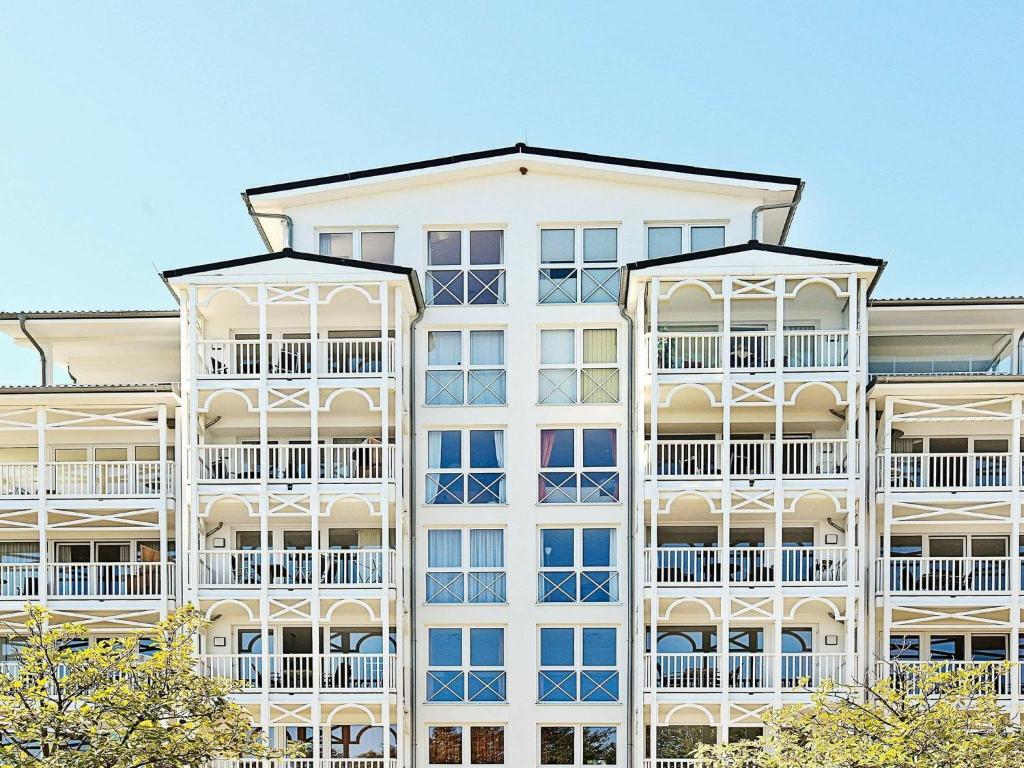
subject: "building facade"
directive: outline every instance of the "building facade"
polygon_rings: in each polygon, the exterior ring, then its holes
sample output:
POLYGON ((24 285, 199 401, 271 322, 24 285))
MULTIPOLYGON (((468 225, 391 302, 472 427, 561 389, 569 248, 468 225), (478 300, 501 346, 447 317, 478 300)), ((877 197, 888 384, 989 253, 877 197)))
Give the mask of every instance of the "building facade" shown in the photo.
MULTIPOLYGON (((1024 299, 872 299, 885 263, 873 258, 790 247, 785 240, 804 187, 801 180, 520 146, 246 190, 243 200, 267 249, 262 255, 177 266, 162 275, 179 308, 167 311, 1 313, 0 329, 41 357, 42 385, 0 388, 0 614, 16 621, 26 601, 44 602, 56 621, 83 621, 91 641, 146 627, 181 603, 195 603, 211 621, 196 649, 199 670, 240 680, 240 700, 277 744, 297 744, 303 755, 288 768, 390 768, 445 765, 602 765, 683 768, 697 744, 756 736, 766 709, 809 698, 803 682, 864 680, 887 663, 990 664, 999 695, 1016 712, 1022 680, 994 665, 1021 654, 1024 299), (74 383, 54 385, 53 368, 66 367, 74 383)), ((0 662, 11 669, 17 648, 4 637, 0 662)))

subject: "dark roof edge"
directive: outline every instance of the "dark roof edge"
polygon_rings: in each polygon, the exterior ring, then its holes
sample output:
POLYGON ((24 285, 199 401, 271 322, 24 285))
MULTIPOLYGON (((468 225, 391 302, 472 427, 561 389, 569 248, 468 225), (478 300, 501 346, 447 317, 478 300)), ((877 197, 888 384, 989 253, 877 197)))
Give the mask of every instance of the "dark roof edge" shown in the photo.
POLYGON ((27 320, 43 320, 66 319, 71 320, 94 319, 134 319, 157 318, 179 318, 179 310, 148 310, 94 311, 65 311, 55 310, 51 311, 0 312, 0 320, 17 320, 22 316, 27 320))
POLYGON ((459 154, 412 162, 249 188, 244 191, 247 196, 255 196, 388 175, 446 166, 471 161, 518 154, 527 154, 619 166, 697 175, 781 184, 799 187, 803 183, 799 177, 736 171, 605 155, 567 150, 530 146, 524 143, 518 143, 512 146, 459 154))
POLYGON ((173 393, 175 385, 170 383, 155 384, 65 385, 41 386, 36 385, 22 386, 0 386, 0 396, 7 394, 76 394, 99 393, 150 393, 154 394, 173 393))
POLYGON ((905 299, 889 298, 870 299, 869 306, 892 307, 957 306, 982 306, 1005 305, 1024 305, 1024 297, 1008 297, 985 297, 911 298, 905 299))

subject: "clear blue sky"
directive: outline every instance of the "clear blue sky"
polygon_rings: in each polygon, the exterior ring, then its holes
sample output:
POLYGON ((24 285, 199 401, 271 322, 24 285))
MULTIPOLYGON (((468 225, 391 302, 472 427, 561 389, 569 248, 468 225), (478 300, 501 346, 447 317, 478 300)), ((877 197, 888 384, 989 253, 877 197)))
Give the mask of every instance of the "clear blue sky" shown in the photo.
MULTIPOLYGON (((789 243, 887 258, 891 262, 878 296, 1024 293, 1020 243, 1024 157, 1022 90, 1024 3, 879 3, 603 3, 485 3, 20 3, 6 4, 0 26, 0 260, 0 309, 168 308, 170 300, 152 265, 162 268, 259 252, 262 246, 237 195, 248 186, 504 145, 526 138, 534 144, 743 170, 799 175, 808 183, 789 243)), ((0 342, 0 383, 34 381, 34 358, 0 342)))

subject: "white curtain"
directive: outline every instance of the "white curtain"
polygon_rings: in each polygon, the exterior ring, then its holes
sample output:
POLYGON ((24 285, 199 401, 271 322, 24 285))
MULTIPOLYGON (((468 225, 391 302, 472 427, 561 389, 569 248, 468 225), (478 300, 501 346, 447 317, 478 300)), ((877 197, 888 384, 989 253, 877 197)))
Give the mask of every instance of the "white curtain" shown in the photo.
POLYGON ((504 434, 503 430, 493 430, 494 438, 495 452, 498 467, 505 467, 504 442, 504 434))
POLYGON ((428 431, 428 467, 433 469, 440 467, 441 461, 441 455, 442 431, 428 431))
POLYGON ((500 568, 504 566, 503 547, 503 529, 471 529, 470 534, 470 566, 474 568, 500 568))
POLYGON ((461 331, 430 331, 428 335, 428 365, 434 366, 461 365, 461 351, 462 342, 461 331))
POLYGON ((462 563, 461 552, 461 530, 446 530, 428 530, 428 568, 460 568, 462 563))
POLYGON ((366 529, 359 529, 357 541, 359 549, 372 548, 380 548, 382 545, 382 531, 378 528, 370 528, 366 529))
POLYGON ((483 365, 504 366, 504 332, 500 330, 470 331, 470 364, 475 365, 483 365))
POLYGON ((556 330, 541 330, 541 362, 546 365, 559 364, 575 364, 575 348, 574 337, 575 331, 571 329, 560 329, 556 330))

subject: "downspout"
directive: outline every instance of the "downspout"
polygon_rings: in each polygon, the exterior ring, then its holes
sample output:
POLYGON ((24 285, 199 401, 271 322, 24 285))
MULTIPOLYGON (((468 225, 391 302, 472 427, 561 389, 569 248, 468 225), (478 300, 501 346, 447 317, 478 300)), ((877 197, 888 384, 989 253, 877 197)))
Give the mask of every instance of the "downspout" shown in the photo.
POLYGON ((269 218, 279 220, 284 222, 286 229, 285 248, 291 249, 293 244, 293 220, 288 216, 284 214, 270 213, 263 213, 255 211, 247 193, 243 192, 241 196, 246 208, 256 227, 268 251, 272 251, 273 247, 268 237, 259 220, 261 218, 269 218))
POLYGON ((619 312, 627 326, 627 367, 628 374, 627 389, 627 456, 629 456, 627 486, 627 571, 629 575, 627 593, 627 633, 628 643, 627 650, 629 662, 627 666, 627 743, 626 747, 627 765, 631 765, 633 758, 634 697, 633 686, 634 679, 633 650, 636 641, 633 624, 635 607, 634 580, 635 566, 634 547, 635 463, 636 465, 634 426, 635 418, 634 351, 634 322, 625 309, 624 290, 619 303, 619 312))
POLYGON ((416 568, 416 487, 417 479, 416 470, 416 409, 417 399, 416 382, 418 378, 416 367, 416 341, 415 332, 424 315, 424 307, 419 308, 409 327, 410 351, 409 416, 410 446, 408 497, 410 540, 410 590, 409 594, 410 612, 410 657, 408 661, 412 669, 410 676, 410 751, 408 764, 411 768, 415 768, 417 752, 417 725, 416 716, 418 692, 417 688, 418 670, 416 664, 417 645, 416 598, 417 573, 416 568))
MULTIPOLYGON (((758 221, 761 212, 768 210, 782 209, 784 208, 794 210, 799 203, 799 196, 797 193, 792 201, 788 202, 766 204, 755 207, 752 211, 751 216, 751 233, 750 237, 751 241, 758 241, 758 221)), ((787 220, 785 228, 780 241, 784 241, 787 233, 791 215, 787 220)))
POLYGON ((28 339, 38 352, 40 358, 41 372, 41 385, 45 387, 49 385, 47 374, 47 364, 46 353, 38 342, 28 331, 26 321, 27 319, 25 313, 18 313, 18 320, 20 329, 24 336, 28 339))

